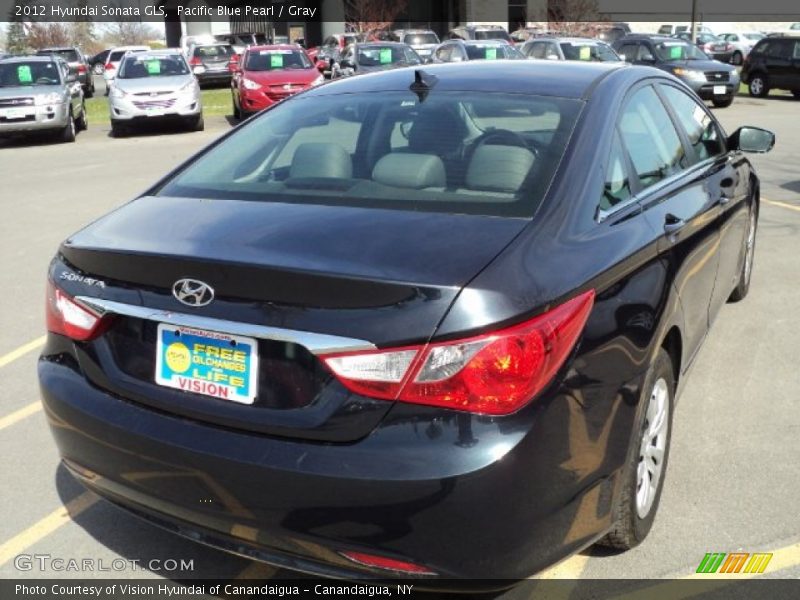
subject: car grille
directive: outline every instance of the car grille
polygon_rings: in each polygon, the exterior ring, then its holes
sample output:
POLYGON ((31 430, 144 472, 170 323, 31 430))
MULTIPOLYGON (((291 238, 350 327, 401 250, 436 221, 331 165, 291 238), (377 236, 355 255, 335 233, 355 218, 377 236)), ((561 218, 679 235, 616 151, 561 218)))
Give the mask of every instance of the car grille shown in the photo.
MULTIPOLYGON (((332 378, 331 374, 318 359, 302 346, 293 343, 263 339, 258 341, 258 396, 253 408, 288 409, 302 408, 312 403, 332 378)), ((118 368, 129 376, 144 382, 153 383, 156 368, 157 322, 130 317, 118 317, 105 335, 118 368)))
POLYGON ((307 87, 303 84, 290 84, 288 88, 286 88, 282 85, 270 86, 267 92, 267 96, 277 99, 288 97, 301 91, 307 87))
POLYGON ((712 83, 721 82, 725 82, 729 81, 730 75, 728 72, 722 71, 724 72, 707 72, 706 75, 707 81, 712 83))
POLYGON ((136 96, 143 97, 155 97, 168 94, 172 93, 169 91, 158 91, 156 92, 145 92, 137 93, 133 94, 136 96))
POLYGON ((30 97, 24 98, 4 98, 0 99, 0 108, 13 108, 27 106, 34 106, 34 98, 30 97))
POLYGON ((173 106, 175 102, 174 97, 169 99, 162 100, 140 101, 133 101, 134 106, 140 109, 157 108, 164 109, 169 108, 173 106))

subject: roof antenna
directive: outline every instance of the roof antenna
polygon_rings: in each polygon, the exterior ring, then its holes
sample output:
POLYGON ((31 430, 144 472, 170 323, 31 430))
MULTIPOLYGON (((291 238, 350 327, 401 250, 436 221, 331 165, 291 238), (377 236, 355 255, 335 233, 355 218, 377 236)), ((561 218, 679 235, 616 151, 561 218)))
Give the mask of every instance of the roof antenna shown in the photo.
POLYGON ((420 69, 415 69, 415 81, 411 85, 409 89, 417 95, 420 103, 424 102, 432 88, 437 84, 438 78, 420 69))

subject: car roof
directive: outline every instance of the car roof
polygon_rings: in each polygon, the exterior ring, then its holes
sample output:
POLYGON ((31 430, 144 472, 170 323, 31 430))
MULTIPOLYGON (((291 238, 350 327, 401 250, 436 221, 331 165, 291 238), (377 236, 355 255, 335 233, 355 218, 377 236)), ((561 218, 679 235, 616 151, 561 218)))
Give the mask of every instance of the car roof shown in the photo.
POLYGON ((553 35, 547 35, 531 39, 530 42, 543 41, 551 41, 590 44, 598 44, 609 45, 605 41, 593 38, 572 36, 570 37, 565 37, 553 35))
POLYGON ((1 60, 8 62, 45 62, 58 61, 65 62, 63 58, 58 56, 42 55, 11 55, 1 60))
POLYGON ((56 46, 52 47, 40 48, 37 52, 52 52, 68 50, 78 50, 78 48, 74 46, 56 46))
POLYGON ((174 48, 170 48, 168 49, 157 49, 140 52, 138 52, 134 55, 138 58, 144 56, 169 56, 178 54, 182 56, 183 54, 180 49, 174 48))
POLYGON ((487 39, 485 40, 451 40, 456 42, 460 42, 466 45, 475 46, 495 45, 504 47, 510 45, 503 40, 495 39, 487 39))
POLYGON ((129 50, 150 50, 149 46, 141 45, 128 45, 126 46, 119 46, 111 48, 108 52, 113 52, 129 50))
POLYGON ((416 34, 425 33, 436 33, 429 29, 422 29, 417 28, 413 29, 400 29, 394 31, 398 34, 402 33, 404 35, 416 34))
MULTIPOLYGON (((304 93, 304 96, 377 91, 406 91, 415 80, 415 71, 436 77, 435 89, 443 91, 474 92, 496 92, 500 90, 516 93, 581 99, 597 82, 612 72, 623 69, 632 72, 633 67, 628 67, 620 62, 495 60, 435 64, 384 71, 380 73, 337 80, 304 93)), ((656 69, 647 69, 650 73, 656 69)))
POLYGON ((656 34, 636 33, 631 33, 619 39, 618 41, 650 40, 655 42, 662 41, 685 41, 680 38, 672 37, 674 36, 656 34))
POLYGON ((401 42, 385 41, 373 41, 369 42, 358 42, 352 45, 359 47, 368 47, 372 46, 383 47, 390 46, 407 47, 407 44, 401 42))

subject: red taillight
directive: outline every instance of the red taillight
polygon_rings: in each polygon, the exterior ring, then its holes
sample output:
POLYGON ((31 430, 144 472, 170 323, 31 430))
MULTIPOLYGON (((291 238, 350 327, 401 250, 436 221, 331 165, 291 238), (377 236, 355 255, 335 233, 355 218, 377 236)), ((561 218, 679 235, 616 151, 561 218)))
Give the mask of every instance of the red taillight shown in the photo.
POLYGON ((547 385, 565 361, 582 331, 594 302, 594 291, 591 290, 555 308, 526 322, 504 329, 461 340, 368 352, 329 355, 321 357, 345 387, 356 393, 371 397, 437 406, 483 414, 502 415, 513 413, 526 404, 547 385))
POLYGON ((198 66, 202 65, 202 60, 198 57, 195 56, 190 59, 189 65, 190 63, 190 66, 198 66))
POLYGON ((341 555, 352 561, 359 564, 380 569, 420 575, 435 575, 436 573, 423 566, 408 562, 360 552, 344 551, 341 555))
POLYGON ((48 331, 66 336, 76 341, 87 341, 95 338, 103 332, 109 321, 79 304, 71 297, 51 282, 48 281, 46 305, 46 322, 48 331))
POLYGON ((82 64, 81 63, 78 67, 78 72, 79 74, 86 73, 87 70, 86 65, 82 64))
POLYGON ((110 62, 109 62, 105 64, 105 70, 111 70, 115 69, 115 66, 110 62))

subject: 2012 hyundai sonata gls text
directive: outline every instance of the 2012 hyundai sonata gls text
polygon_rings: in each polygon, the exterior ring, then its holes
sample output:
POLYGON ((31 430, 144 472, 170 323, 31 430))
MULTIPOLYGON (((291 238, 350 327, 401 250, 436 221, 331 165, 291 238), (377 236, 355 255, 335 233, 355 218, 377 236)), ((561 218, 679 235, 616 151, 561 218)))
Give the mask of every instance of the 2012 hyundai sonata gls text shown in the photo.
POLYGON ((729 136, 688 87, 656 68, 518 61, 409 68, 327 84, 293 97, 219 139, 136 199, 65 240, 50 267, 47 305, 48 341, 37 367, 46 410, 65 465, 93 491, 150 521, 206 543, 298 570, 343 577, 404 574, 422 578, 522 578, 596 541, 627 549, 642 541, 652 524, 664 482, 676 396, 711 322, 726 301, 743 299, 749 288, 759 204, 759 181, 742 150, 767 151, 775 141, 770 132, 745 127, 729 136))

